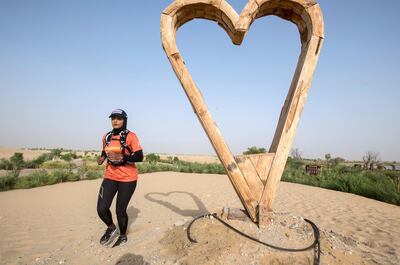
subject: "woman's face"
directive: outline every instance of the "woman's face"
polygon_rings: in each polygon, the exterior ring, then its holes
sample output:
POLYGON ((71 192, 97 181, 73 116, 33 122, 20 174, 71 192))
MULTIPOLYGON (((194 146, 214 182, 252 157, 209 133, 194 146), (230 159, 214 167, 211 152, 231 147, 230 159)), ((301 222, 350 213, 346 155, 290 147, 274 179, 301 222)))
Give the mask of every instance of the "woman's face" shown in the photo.
POLYGON ((119 129, 123 127, 124 119, 122 117, 115 116, 111 117, 112 128, 113 127, 115 129, 119 129))

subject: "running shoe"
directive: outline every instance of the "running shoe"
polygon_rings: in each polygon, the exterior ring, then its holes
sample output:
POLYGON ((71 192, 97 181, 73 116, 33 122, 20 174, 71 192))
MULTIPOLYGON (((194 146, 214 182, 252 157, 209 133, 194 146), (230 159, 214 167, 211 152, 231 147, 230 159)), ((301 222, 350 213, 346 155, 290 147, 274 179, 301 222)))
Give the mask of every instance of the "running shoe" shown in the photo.
POLYGON ((124 245, 127 241, 127 236, 125 235, 120 235, 117 240, 112 247, 114 248, 115 247, 120 245, 124 245))
POLYGON ((104 245, 108 244, 111 238, 115 233, 117 229, 115 225, 111 225, 113 226, 108 227, 105 232, 103 236, 102 236, 100 240, 100 244, 104 245))

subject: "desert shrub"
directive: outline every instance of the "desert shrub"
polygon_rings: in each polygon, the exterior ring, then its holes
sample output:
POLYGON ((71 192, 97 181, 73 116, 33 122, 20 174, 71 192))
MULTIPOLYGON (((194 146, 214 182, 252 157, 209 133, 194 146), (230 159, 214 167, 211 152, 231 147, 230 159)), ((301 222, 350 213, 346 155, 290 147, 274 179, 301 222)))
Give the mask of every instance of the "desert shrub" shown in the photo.
POLYGON ((48 169, 70 169, 74 167, 74 165, 73 164, 66 161, 58 160, 54 161, 47 161, 43 163, 42 162, 41 168, 48 169))
POLYGON ((266 149, 264 148, 259 148, 255 146, 253 146, 248 148, 247 149, 247 150, 243 152, 244 155, 253 154, 266 153, 266 149))
POLYGON ((79 157, 77 155, 75 152, 70 152, 62 155, 60 155, 60 159, 67 161, 70 161, 79 157))
MULTIPOLYGON (((172 171, 182 172, 189 173, 200 173, 221 174, 225 174, 225 170, 221 163, 201 163, 195 162, 181 161, 176 156, 173 160, 172 158, 172 165, 171 163, 171 159, 165 160, 161 160, 162 163, 169 163, 172 167, 169 169, 172 171)), ((161 163, 156 163, 159 164, 161 163)))
POLYGON ((53 157, 51 158, 56 157, 60 157, 63 150, 58 148, 56 149, 52 149, 50 153, 50 155, 53 157))
POLYGON ((86 173, 86 178, 89 179, 97 179, 102 177, 103 175, 102 171, 98 171, 90 170, 86 173))
POLYGON ((362 170, 340 165, 331 170, 323 170, 319 176, 310 176, 306 174, 303 169, 296 169, 292 167, 286 167, 282 177, 282 181, 291 182, 325 188, 345 192, 351 193, 389 203, 400 205, 400 194, 397 190, 396 183, 386 172, 362 170))
POLYGON ((97 155, 93 156, 86 156, 82 157, 83 162, 84 161, 91 162, 96 162, 99 156, 97 155))
POLYGON ((300 159, 289 157, 288 157, 286 165, 286 168, 290 169, 294 169, 297 170, 303 168, 303 167, 305 163, 300 159))
POLYGON ((0 161, 0 169, 5 170, 19 170, 25 167, 25 162, 23 157, 23 153, 14 153, 14 155, 10 157, 10 159, 1 158, 0 161))
POLYGON ((45 170, 39 170, 32 173, 27 176, 19 177, 14 187, 15 188, 32 188, 41 186, 50 185, 63 182, 80 180, 80 175, 69 170, 59 169, 61 170, 55 170, 49 173, 45 170))
POLYGON ((4 191, 9 190, 14 188, 18 180, 19 172, 18 170, 14 170, 9 172, 5 175, 6 176, 0 177, 0 191, 4 191))
POLYGON ((40 168, 41 165, 45 162, 53 159, 53 155, 50 153, 45 153, 32 160, 28 161, 25 162, 25 168, 40 168))
POLYGON ((13 165, 8 159, 2 158, 0 160, 0 169, 3 170, 11 170, 13 169, 13 165))
POLYGON ((331 161, 333 167, 334 165, 334 167, 340 164, 341 163, 345 162, 345 159, 344 159, 340 157, 335 157, 337 158, 333 158, 331 161))
POLYGON ((97 162, 95 163, 88 163, 87 166, 88 170, 96 170, 94 171, 98 170, 96 171, 101 170, 105 170, 107 164, 105 161, 102 165, 98 165, 97 162))
POLYGON ((160 161, 160 156, 157 155, 153 153, 149 153, 151 154, 147 154, 145 157, 145 161, 151 163, 155 163, 160 161))
POLYGON ((37 187, 45 185, 48 185, 49 182, 52 182, 48 173, 44 170, 40 170, 32 173, 27 176, 21 177, 17 183, 16 182, 15 188, 30 188, 37 187))
POLYGON ((139 172, 139 173, 143 174, 144 173, 158 172, 163 171, 173 171, 173 166, 168 164, 157 163, 151 162, 144 162, 137 165, 139 172))
POLYGON ((14 169, 19 169, 23 168, 24 164, 24 162, 23 153, 14 153, 14 155, 9 158, 11 159, 9 159, 12 164, 14 169))

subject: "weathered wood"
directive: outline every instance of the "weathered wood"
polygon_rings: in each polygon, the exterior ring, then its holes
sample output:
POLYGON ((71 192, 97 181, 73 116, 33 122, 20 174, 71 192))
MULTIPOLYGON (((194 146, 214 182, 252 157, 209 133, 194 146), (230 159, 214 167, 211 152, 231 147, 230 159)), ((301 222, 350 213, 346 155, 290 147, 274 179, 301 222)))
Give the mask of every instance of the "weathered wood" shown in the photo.
POLYGON ((275 154, 273 153, 262 153, 260 154, 239 155, 235 156, 236 161, 238 161, 238 159, 246 159, 250 161, 253 166, 258 176, 264 185, 265 185, 266 180, 275 154))
POLYGON ((208 136, 219 158, 224 166, 237 193, 241 195, 240 198, 246 209, 253 220, 256 220, 256 209, 258 202, 254 197, 245 180, 221 134, 213 119, 210 114, 201 94, 186 68, 178 52, 169 58, 177 76, 183 86, 192 106, 208 136))
POLYGON ((263 183, 265 184, 266 180, 270 170, 275 154, 273 153, 267 153, 263 154, 259 154, 258 157, 257 161, 255 161, 254 162, 255 157, 253 156, 249 158, 253 161, 253 165, 255 165, 255 167, 263 183))
POLYGON ((235 160, 237 163, 248 186, 257 202, 261 199, 261 197, 263 190, 264 185, 250 159, 246 157, 241 157, 235 156, 235 160))
POLYGON ((309 42, 302 50, 302 54, 298 63, 291 87, 284 105, 278 125, 273 144, 271 145, 270 152, 276 153, 275 157, 272 164, 263 193, 260 204, 268 209, 266 212, 270 211, 272 208, 273 199, 275 198, 277 186, 281 178, 297 127, 307 96, 308 90, 311 83, 312 76, 314 72, 322 43, 322 39, 316 36, 312 36, 309 42))
POLYGON ((270 210, 269 208, 264 206, 260 204, 258 208, 258 223, 260 228, 266 228, 270 222, 270 210))
POLYGON ((314 0, 250 0, 239 15, 225 0, 176 0, 162 12, 160 23, 161 37, 164 50, 192 106, 226 171, 233 186, 246 210, 253 221, 258 221, 261 227, 267 224, 277 186, 282 174, 293 139, 298 124, 321 48, 324 35, 324 29, 322 13, 318 5, 314 0), (175 35, 179 27, 191 20, 197 18, 203 18, 215 21, 226 31, 234 44, 240 45, 251 24, 255 19, 269 15, 275 15, 296 24, 299 30, 302 47, 297 66, 290 88, 282 109, 276 131, 268 154, 251 157, 243 156, 234 157, 225 142, 206 105, 200 92, 187 69, 176 45, 175 35))

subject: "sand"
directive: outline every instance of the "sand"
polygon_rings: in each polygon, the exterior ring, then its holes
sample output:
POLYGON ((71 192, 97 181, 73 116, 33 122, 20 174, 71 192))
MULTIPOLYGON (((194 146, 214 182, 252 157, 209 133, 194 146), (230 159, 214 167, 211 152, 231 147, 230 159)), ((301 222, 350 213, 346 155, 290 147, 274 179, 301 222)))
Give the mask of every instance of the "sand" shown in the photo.
POLYGON ((33 150, 17 148, 0 147, 0 159, 3 158, 8 159, 16 153, 22 153, 24 158, 24 160, 31 160, 36 158, 42 154, 51 152, 48 150, 33 150))
POLYGON ((162 159, 166 159, 169 157, 178 157, 179 160, 190 162, 207 163, 220 163, 220 161, 216 155, 203 155, 183 154, 159 154, 160 158, 162 159))
MULTIPOLYGON (((242 207, 226 175, 200 174, 189 174, 170 172, 141 174, 137 189, 128 207, 129 223, 127 244, 116 248, 101 245, 97 242, 104 231, 105 226, 98 217, 96 210, 97 193, 102 179, 59 184, 25 190, 15 190, 0 193, 0 264, 147 264, 233 264, 313 264, 314 255, 312 250, 302 253, 290 253, 272 250, 242 237, 229 230, 214 219, 200 219, 193 225, 191 233, 200 242, 192 245, 186 237, 188 223, 196 216, 221 210, 223 206, 242 207)), ((288 247, 298 247, 305 246, 313 240, 312 231, 304 222, 303 218, 307 218, 315 222, 321 230, 322 253, 321 264, 400 264, 400 207, 349 194, 296 184, 281 182, 274 207, 274 221, 269 230, 261 231, 251 222, 228 221, 234 226, 267 242, 288 247)), ((115 201, 111 209, 115 219, 115 201)))

